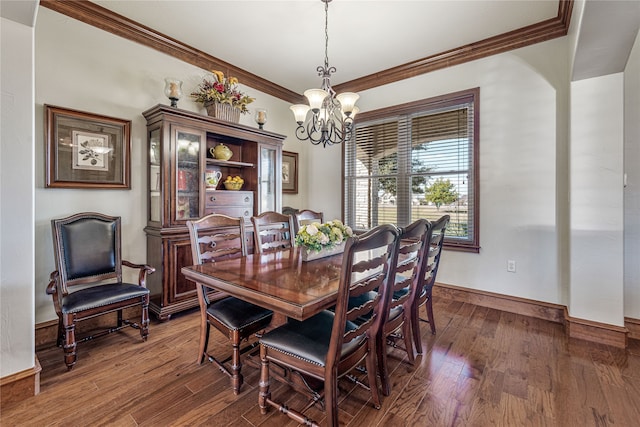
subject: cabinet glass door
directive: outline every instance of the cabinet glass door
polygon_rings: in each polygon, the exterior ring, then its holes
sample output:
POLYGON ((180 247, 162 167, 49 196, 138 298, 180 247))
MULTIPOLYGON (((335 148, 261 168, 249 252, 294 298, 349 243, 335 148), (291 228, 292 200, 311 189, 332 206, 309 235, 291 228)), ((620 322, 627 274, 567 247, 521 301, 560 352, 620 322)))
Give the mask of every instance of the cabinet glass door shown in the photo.
POLYGON ((160 129, 151 130, 149 137, 149 174, 148 178, 149 198, 149 221, 160 222, 161 202, 162 199, 161 194, 161 160, 160 155, 161 151, 160 138, 160 129))
POLYGON ((267 211, 277 211, 276 200, 276 157, 277 153, 274 148, 264 146, 260 148, 259 195, 259 213, 267 211))
POLYGON ((175 185, 176 191, 175 216, 176 220, 186 220, 199 218, 200 178, 200 149, 202 142, 202 134, 190 132, 182 130, 176 130, 176 164, 175 185))

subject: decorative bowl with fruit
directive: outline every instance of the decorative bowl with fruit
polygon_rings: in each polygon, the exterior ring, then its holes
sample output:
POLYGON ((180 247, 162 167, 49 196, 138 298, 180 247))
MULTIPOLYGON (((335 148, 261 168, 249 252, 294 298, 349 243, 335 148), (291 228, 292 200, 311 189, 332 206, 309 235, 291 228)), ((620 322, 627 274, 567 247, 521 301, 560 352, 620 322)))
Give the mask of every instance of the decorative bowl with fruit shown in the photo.
POLYGON ((224 181, 224 185, 227 190, 240 190, 244 183, 244 181, 242 177, 238 176, 227 176, 226 180, 224 181))

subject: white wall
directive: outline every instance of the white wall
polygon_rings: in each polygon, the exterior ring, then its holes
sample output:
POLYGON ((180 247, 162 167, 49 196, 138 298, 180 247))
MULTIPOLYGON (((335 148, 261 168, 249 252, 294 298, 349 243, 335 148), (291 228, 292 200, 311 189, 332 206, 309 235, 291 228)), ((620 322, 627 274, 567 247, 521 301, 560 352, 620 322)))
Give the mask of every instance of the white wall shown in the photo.
POLYGON ((640 163, 640 34, 639 32, 627 63, 624 75, 624 115, 625 119, 624 132, 624 171, 627 175, 627 185, 624 189, 624 314, 628 317, 640 319, 640 163))
MULTIPOLYGON (((566 39, 558 39, 362 92, 358 105, 366 111, 480 86, 480 242, 482 247, 479 254, 446 251, 438 277, 439 282, 554 303, 567 304, 562 298, 557 251, 556 194, 556 150, 567 145, 566 132, 557 132, 567 127, 568 67, 566 39), (517 261, 517 273, 507 273, 506 267, 508 258, 517 261)), ((340 200, 334 196, 341 184, 340 153, 336 151, 326 155, 314 171, 319 198, 323 200, 325 210, 340 211, 340 200)))
POLYGON ((1 17, 0 29, 1 51, 1 132, 0 157, 0 377, 26 370, 35 366, 34 311, 34 229, 33 225, 34 209, 34 185, 33 178, 34 162, 33 51, 33 28, 1 17))
POLYGON ((623 194, 622 190, 623 156, 623 73, 571 82, 571 174, 570 178, 571 200, 571 294, 569 312, 571 316, 620 326, 624 326, 623 295, 623 194))

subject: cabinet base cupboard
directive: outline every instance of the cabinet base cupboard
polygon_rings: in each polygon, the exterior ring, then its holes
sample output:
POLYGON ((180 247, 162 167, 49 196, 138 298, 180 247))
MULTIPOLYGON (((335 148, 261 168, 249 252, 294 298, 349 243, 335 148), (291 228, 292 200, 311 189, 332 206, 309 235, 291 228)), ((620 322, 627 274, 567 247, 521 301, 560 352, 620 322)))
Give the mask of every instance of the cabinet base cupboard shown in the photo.
POLYGON ((285 136, 239 124, 233 123, 164 105, 158 105, 142 113, 147 122, 148 151, 148 198, 147 225, 144 230, 147 237, 147 263, 155 267, 157 272, 147 278, 147 285, 151 292, 150 311, 162 320, 168 320, 172 314, 198 306, 195 284, 182 276, 181 267, 192 264, 189 237, 185 222, 212 213, 219 213, 244 218, 247 226, 247 240, 250 250, 254 246, 250 218, 267 210, 281 211, 281 177, 282 147, 285 136), (243 184, 239 190, 227 190, 223 183, 229 176, 242 178, 243 184), (215 158, 215 153, 225 153, 227 157, 230 149, 231 157, 225 160, 215 158))

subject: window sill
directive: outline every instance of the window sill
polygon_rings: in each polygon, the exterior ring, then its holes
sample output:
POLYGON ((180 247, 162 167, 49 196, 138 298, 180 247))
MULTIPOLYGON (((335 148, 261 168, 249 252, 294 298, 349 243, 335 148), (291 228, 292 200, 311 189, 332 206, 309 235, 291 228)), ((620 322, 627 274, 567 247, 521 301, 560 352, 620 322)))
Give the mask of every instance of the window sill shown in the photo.
POLYGON ((459 252, 478 253, 479 253, 480 249, 480 246, 472 245, 465 245, 452 243, 445 241, 443 244, 443 249, 448 250, 459 252))

